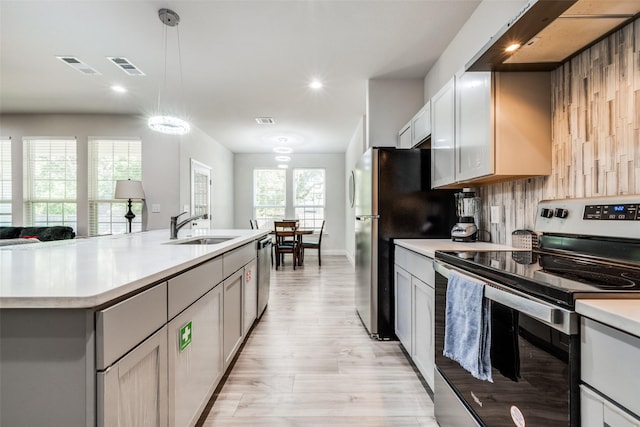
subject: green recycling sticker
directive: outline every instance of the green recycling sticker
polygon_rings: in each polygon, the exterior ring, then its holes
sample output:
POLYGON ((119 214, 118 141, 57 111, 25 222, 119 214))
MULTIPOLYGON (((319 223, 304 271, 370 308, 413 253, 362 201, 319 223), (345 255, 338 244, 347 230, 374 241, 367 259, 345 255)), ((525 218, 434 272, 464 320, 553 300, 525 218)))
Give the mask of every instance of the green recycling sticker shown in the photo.
POLYGON ((193 331, 192 330, 192 323, 191 321, 180 328, 179 337, 180 348, 180 352, 184 351, 190 344, 192 340, 193 331))

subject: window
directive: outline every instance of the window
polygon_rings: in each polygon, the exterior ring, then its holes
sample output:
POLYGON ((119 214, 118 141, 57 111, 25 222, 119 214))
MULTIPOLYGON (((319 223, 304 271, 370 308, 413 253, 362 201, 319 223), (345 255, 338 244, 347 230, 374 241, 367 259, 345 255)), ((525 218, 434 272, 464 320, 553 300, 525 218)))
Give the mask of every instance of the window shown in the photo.
POLYGON ((0 138, 0 226, 8 226, 12 225, 12 184, 11 151, 11 140, 8 138, 0 138))
POLYGON ((293 169, 294 204, 295 218, 300 219, 300 228, 311 228, 319 230, 324 219, 325 195, 325 169, 293 169))
POLYGON ((253 195, 254 217, 258 222, 259 228, 272 228, 274 220, 279 220, 285 218, 286 190, 286 171, 282 169, 255 169, 253 180, 253 195))
POLYGON ((25 167, 25 220, 28 225, 38 226, 65 225, 77 229, 77 162, 76 139, 35 139, 25 139, 24 151, 25 167))
MULTIPOLYGON (((128 223, 124 216, 128 209, 126 201, 114 199, 116 181, 129 179, 136 180, 142 180, 141 141, 137 139, 118 140, 110 139, 90 139, 89 144, 89 235, 117 234, 126 232, 128 223)), ((132 211, 136 215, 132 223, 132 232, 142 230, 142 201, 132 201, 132 211)))

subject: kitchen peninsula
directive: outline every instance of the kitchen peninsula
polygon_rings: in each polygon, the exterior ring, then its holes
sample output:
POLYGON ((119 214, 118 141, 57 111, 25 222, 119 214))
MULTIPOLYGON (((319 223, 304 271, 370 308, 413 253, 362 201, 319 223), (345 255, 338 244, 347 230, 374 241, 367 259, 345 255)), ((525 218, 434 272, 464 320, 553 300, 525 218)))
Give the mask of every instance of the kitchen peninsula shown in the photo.
POLYGON ((170 240, 168 229, 148 232, 5 247, 0 250, 0 425, 140 425, 187 426, 195 423, 246 336, 256 317, 256 241, 268 233, 260 230, 183 230, 176 240, 170 240), (184 244, 204 236, 218 239, 216 244, 184 244))

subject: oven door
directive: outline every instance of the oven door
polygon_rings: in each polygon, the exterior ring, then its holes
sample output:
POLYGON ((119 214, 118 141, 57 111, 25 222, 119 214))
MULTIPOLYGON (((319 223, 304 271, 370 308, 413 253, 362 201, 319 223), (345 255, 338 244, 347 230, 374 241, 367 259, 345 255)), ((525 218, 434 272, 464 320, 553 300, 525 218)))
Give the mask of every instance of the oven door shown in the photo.
POLYGON ((575 313, 541 301, 464 271, 459 271, 487 282, 490 286, 485 287, 485 298, 491 299, 491 358, 493 382, 478 380, 456 362, 443 356, 445 323, 445 309, 448 271, 454 268, 440 261, 433 263, 436 274, 435 331, 436 365, 440 380, 436 382, 435 399, 436 419, 442 427, 468 425, 521 427, 528 426, 579 426, 578 351, 579 347, 577 317, 575 313))

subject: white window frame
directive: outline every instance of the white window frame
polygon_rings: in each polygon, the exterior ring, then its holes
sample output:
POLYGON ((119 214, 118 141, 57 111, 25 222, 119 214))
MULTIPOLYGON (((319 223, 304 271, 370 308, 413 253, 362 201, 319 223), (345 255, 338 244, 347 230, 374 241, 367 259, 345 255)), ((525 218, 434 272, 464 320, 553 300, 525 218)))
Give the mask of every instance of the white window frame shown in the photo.
POLYGON ((24 210, 25 223, 32 226, 41 226, 62 225, 71 227, 77 231, 77 208, 78 168, 77 141, 75 137, 24 137, 24 167, 25 185, 24 210), (64 178, 44 179, 35 175, 39 169, 38 162, 50 168, 58 162, 52 159, 52 148, 57 151, 57 155, 65 157, 64 164, 64 178), (61 218, 52 218, 51 209, 60 204, 62 208, 61 218), (51 191, 64 186, 64 197, 52 197, 51 191), (37 211, 41 206, 46 211, 41 218, 36 217, 37 211), (40 192, 45 193, 44 188, 48 188, 48 196, 35 194, 40 192), (47 150, 46 145, 48 145, 49 157, 45 156, 47 150), (36 149, 38 145, 42 146, 36 149), (40 159, 36 158, 41 155, 40 159))
POLYGON ((11 153, 12 145, 11 137, 0 137, 0 226, 9 226, 13 225, 12 208, 12 157, 11 153))
MULTIPOLYGON (((89 191, 88 204, 89 208, 88 229, 88 235, 122 234, 128 232, 128 221, 124 216, 128 210, 127 201, 114 199, 116 181, 129 179, 142 181, 142 140, 136 137, 126 138, 100 137, 90 137, 88 141, 88 163, 89 191), (120 161, 119 168, 115 161, 120 161)), ((132 200, 132 211, 136 215, 132 222, 131 232, 142 231, 142 211, 143 203, 139 200, 132 200)))
POLYGON ((272 229, 275 220, 282 220, 285 216, 287 201, 287 193, 286 188, 287 176, 285 169, 273 168, 268 168, 254 168, 253 173, 253 217, 257 220, 259 228, 272 229), (258 181, 258 174, 263 171, 275 172, 283 175, 284 179, 282 181, 282 204, 267 204, 257 205, 258 189, 257 185, 258 181), (273 211, 271 215, 261 215, 260 211, 265 209, 273 211), (281 214, 277 213, 281 210, 281 214))
POLYGON ((322 221, 325 220, 326 210, 326 168, 294 168, 292 173, 293 187, 293 209, 295 214, 295 218, 300 221, 300 228, 311 229, 319 231, 322 225, 322 221), (321 202, 310 203, 306 202, 299 203, 297 191, 298 189, 297 180, 299 179, 297 174, 302 171, 318 171, 322 172, 321 192, 321 202), (322 211, 321 215, 312 214, 312 211, 316 211, 318 210, 322 211))

